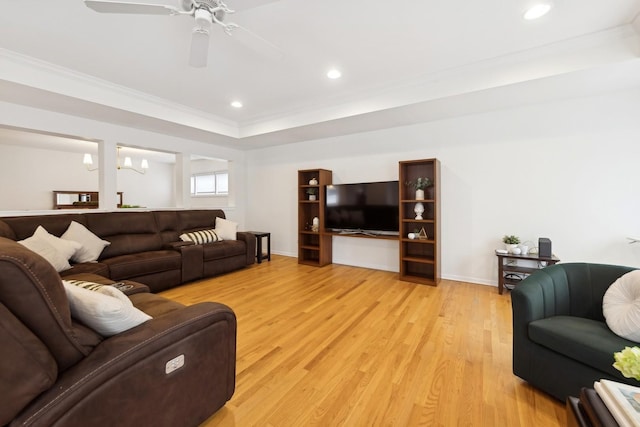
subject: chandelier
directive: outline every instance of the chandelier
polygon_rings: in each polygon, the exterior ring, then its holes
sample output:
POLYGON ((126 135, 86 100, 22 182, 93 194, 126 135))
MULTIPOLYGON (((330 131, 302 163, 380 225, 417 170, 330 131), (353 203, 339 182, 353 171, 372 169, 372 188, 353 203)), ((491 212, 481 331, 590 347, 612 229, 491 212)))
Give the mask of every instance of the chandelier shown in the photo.
MULTIPOLYGON (((117 164, 116 166, 117 170, 131 170, 136 172, 140 174, 145 174, 149 168, 149 164, 147 160, 143 158, 141 161, 139 169, 133 166, 132 158, 126 155, 122 164, 121 165, 120 158, 120 151, 121 147, 117 146, 117 164)), ((99 169, 98 167, 92 168, 93 162, 92 155, 88 153, 85 153, 83 159, 83 163, 88 171, 95 171, 99 169)))

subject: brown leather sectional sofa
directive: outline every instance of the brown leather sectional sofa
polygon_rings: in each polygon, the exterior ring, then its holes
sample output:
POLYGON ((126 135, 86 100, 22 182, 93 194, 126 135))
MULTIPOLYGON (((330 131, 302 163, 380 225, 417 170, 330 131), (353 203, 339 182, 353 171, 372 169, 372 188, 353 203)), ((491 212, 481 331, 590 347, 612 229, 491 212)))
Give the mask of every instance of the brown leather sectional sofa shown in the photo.
MULTIPOLYGON (((71 316, 72 308, 59 274, 48 261, 15 241, 0 236, 0 352, 2 359, 0 370, 0 425, 61 427, 92 426, 197 426, 224 405, 233 396, 235 385, 236 319, 232 310, 223 304, 207 302, 186 306, 149 292, 148 286, 133 282, 126 282, 128 298, 133 306, 153 317, 143 323, 110 336, 102 336, 71 316)), ((155 216, 135 213, 111 216, 125 229, 138 231, 142 236, 115 234, 117 222, 105 223, 92 215, 71 215, 76 220, 84 220, 105 236, 114 237, 114 249, 100 266, 121 275, 131 274, 153 279, 158 287, 179 283, 182 274, 179 251, 163 248, 151 220, 155 216), (128 269, 114 258, 137 262, 136 254, 123 252, 129 245, 138 249, 142 267, 128 269), (154 254, 168 263, 164 273, 151 260, 154 254), (171 280, 161 280, 161 274, 166 274, 171 280)), ((109 285, 115 282, 94 274, 80 273, 66 277, 109 285)), ((10 221, 20 238, 29 233, 26 223, 10 221)), ((61 218, 52 218, 47 221, 51 232, 59 232, 63 223, 61 218)), ((176 231, 166 226, 167 240, 171 240, 176 231)), ((229 265, 240 265, 239 259, 229 265)))
POLYGON ((0 217, 0 236, 15 240, 22 240, 32 236, 38 226, 42 226, 50 233, 59 237, 66 231, 72 220, 82 224, 97 236, 112 243, 104 249, 97 262, 76 264, 70 269, 60 273, 64 277, 80 273, 94 273, 115 281, 132 280, 147 285, 153 293, 188 282, 236 270, 255 263, 255 236, 242 232, 237 232, 237 240, 227 240, 198 245, 181 242, 179 237, 182 233, 214 228, 216 217, 225 218, 224 210, 158 210, 156 211, 112 212, 0 217))
POLYGON ((253 263, 255 258, 255 235, 238 232, 237 239, 198 244, 179 241, 181 233, 214 228, 216 219, 225 217, 222 210, 167 210, 0 217, 0 353, 3 357, 0 373, 0 426, 197 426, 223 406, 234 394, 236 358, 236 317, 232 310, 223 304, 208 302, 185 306, 152 293, 187 282, 239 269, 253 263), (63 279, 87 281, 100 284, 121 286, 134 308, 153 318, 114 335, 103 336, 76 318, 63 279), (46 259, 16 242, 31 237, 40 224, 54 236, 61 236, 73 221, 80 223, 100 238, 110 242, 95 262, 78 263, 59 273, 46 259))

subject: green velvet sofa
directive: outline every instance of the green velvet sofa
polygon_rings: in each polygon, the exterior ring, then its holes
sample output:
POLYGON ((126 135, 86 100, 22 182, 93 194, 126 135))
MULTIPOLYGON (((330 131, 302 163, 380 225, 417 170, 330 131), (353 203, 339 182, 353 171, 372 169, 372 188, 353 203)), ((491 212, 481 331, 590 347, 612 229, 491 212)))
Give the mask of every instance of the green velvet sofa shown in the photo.
POLYGON ((534 273, 518 284, 512 292, 513 332, 513 373, 537 388, 562 401, 569 395, 578 396, 581 387, 593 386, 594 381, 604 378, 640 386, 637 381, 623 377, 613 366, 613 353, 621 350, 626 346, 640 345, 615 335, 607 326, 602 309, 603 297, 609 286, 618 278, 635 268, 615 265, 580 263, 564 263, 547 267, 534 273))

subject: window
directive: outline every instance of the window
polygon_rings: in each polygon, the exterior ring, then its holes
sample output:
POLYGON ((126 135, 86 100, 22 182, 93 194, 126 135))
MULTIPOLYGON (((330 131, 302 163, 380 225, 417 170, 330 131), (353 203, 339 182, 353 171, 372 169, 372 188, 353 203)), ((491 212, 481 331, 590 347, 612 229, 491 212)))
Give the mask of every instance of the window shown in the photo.
POLYGON ((191 195, 195 196, 202 195, 228 195, 228 171, 219 171, 217 172, 195 174, 191 176, 191 195))

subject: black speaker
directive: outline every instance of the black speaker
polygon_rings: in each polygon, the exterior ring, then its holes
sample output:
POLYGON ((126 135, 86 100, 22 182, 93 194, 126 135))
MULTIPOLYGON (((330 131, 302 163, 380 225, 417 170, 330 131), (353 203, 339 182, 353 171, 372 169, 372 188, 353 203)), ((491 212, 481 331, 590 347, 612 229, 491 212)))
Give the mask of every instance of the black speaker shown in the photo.
POLYGON ((548 238, 539 238, 538 247, 538 255, 541 257, 551 257, 552 255, 552 244, 550 239, 548 238))

